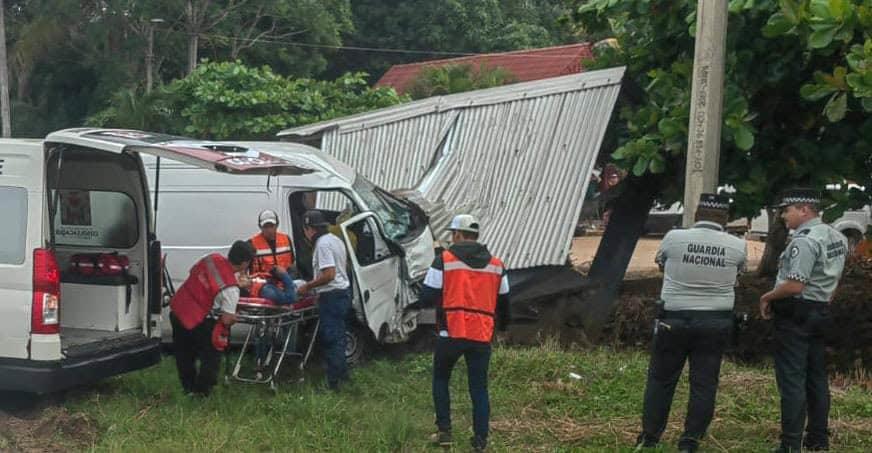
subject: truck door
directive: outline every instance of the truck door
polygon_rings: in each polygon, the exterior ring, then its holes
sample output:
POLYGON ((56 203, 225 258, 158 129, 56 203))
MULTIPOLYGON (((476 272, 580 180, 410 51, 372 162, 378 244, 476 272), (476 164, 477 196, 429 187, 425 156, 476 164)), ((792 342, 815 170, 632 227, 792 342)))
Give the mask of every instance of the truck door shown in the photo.
POLYGON ((353 284, 356 285, 367 325, 377 339, 381 339, 382 333, 390 331, 398 313, 398 291, 400 287, 400 273, 401 257, 391 249, 378 222, 374 213, 365 211, 340 224, 344 242, 348 250, 353 274, 353 284))

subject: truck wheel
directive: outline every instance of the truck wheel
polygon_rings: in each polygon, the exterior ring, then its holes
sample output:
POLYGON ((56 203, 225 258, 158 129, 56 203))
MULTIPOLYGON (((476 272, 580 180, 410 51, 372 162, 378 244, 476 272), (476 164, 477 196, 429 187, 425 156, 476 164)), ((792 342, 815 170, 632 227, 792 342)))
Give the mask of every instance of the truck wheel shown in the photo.
POLYGON ((346 334, 346 360, 349 366, 358 366, 373 352, 375 345, 375 340, 367 327, 355 322, 347 325, 346 334))

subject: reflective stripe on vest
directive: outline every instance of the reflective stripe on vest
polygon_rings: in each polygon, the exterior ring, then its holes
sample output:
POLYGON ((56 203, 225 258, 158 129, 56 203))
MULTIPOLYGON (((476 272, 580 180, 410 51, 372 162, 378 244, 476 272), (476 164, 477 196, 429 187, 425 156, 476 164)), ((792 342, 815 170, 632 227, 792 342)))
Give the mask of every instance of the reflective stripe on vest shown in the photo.
POLYGON ((497 257, 491 257, 490 263, 483 268, 474 268, 461 261, 449 251, 443 251, 443 304, 449 337, 489 343, 493 335, 496 304, 503 272, 503 265, 497 257))
POLYGON ((192 329, 201 323, 212 309, 215 297, 224 289, 238 284, 231 264, 225 257, 218 254, 212 254, 203 258, 192 267, 188 278, 182 285, 173 297, 170 303, 172 311, 186 329, 192 329))
POLYGON ((250 240, 255 249, 255 257, 251 266, 252 273, 267 273, 274 267, 278 266, 286 269, 292 265, 294 261, 291 241, 289 236, 283 233, 276 233, 276 247, 274 252, 269 243, 261 232, 255 235, 250 240))
POLYGON ((280 282, 276 281, 268 274, 256 274, 251 276, 251 284, 248 289, 249 297, 261 297, 260 294, 262 287, 268 283, 270 283, 279 288, 283 288, 285 286, 280 282))

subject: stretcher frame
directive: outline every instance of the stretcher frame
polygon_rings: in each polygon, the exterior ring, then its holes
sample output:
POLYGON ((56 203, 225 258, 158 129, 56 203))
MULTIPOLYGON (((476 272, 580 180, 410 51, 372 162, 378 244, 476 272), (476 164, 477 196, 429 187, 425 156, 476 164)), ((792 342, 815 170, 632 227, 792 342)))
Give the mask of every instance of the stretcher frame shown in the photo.
POLYGON ((225 381, 233 380, 246 383, 267 384, 274 390, 278 389, 277 377, 286 356, 300 357, 298 370, 302 374, 312 353, 320 325, 315 297, 310 297, 290 305, 278 305, 266 299, 242 297, 237 306, 237 323, 248 326, 249 328, 239 354, 231 370, 231 360, 225 360, 226 368, 225 381), (255 357, 256 369, 254 373, 248 374, 244 371, 243 362, 246 354, 255 347, 258 339, 266 341, 269 346, 265 358, 255 357), (314 330, 304 351, 287 351, 291 338, 298 338, 302 325, 315 320, 314 330), (277 340, 280 345, 277 349, 277 340))

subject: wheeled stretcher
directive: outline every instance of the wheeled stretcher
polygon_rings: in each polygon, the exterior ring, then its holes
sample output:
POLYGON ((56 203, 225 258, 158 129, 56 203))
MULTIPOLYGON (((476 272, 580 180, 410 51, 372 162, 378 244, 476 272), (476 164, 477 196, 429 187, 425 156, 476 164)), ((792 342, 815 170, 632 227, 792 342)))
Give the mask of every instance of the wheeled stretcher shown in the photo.
POLYGON ((312 352, 319 326, 318 314, 315 296, 308 296, 291 305, 278 305, 267 299, 241 297, 237 307, 237 324, 248 326, 248 331, 238 357, 230 371, 231 363, 230 359, 225 361, 228 368, 225 379, 251 383, 269 384, 272 389, 277 389, 277 378, 285 357, 292 356, 300 359, 298 369, 303 371, 312 352), (314 330, 305 345, 301 344, 302 329, 314 322, 314 330), (245 361, 246 356, 251 354, 255 356, 253 361, 245 361))

